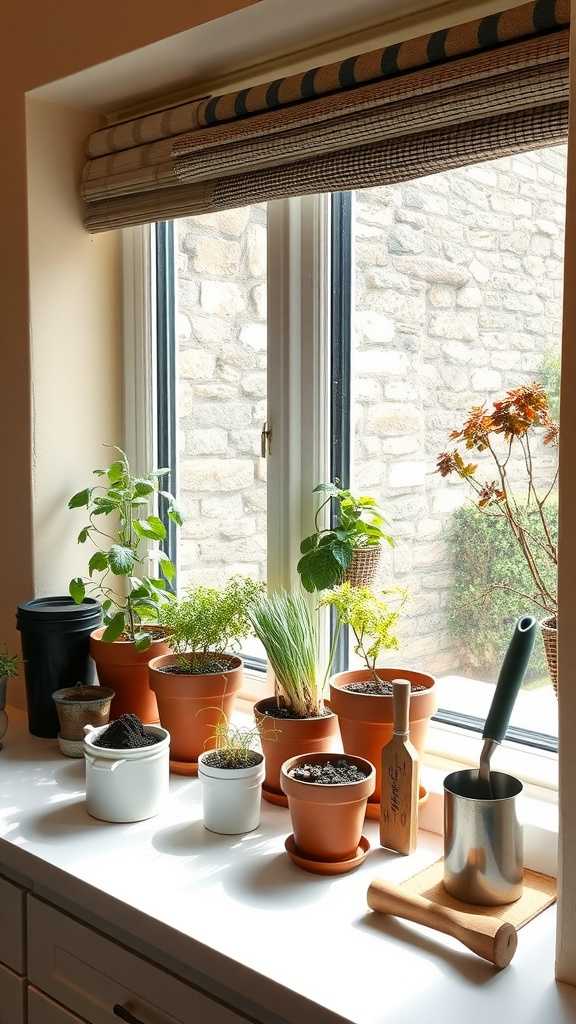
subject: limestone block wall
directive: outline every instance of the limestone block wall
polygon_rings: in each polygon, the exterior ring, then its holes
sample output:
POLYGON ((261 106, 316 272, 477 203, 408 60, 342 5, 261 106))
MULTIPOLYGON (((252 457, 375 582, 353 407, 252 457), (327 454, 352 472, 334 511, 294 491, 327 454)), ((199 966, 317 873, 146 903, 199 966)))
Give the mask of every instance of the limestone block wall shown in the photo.
MULTIPOLYGON (((436 672, 458 671, 458 653, 446 629, 446 609, 451 585, 451 565, 445 537, 452 512, 466 501, 466 490, 433 474, 437 454, 445 447, 449 431, 460 424, 468 408, 541 374, 544 361, 560 349, 566 170, 566 148, 555 147, 443 173, 395 186, 357 192, 354 205, 353 484, 381 501, 398 544, 383 560, 382 583, 406 585, 412 594, 402 628, 404 652, 413 663, 423 659, 436 672)), ((180 488, 187 518, 183 533, 181 565, 182 582, 220 582, 236 570, 266 578, 266 466, 259 457, 261 427, 266 415, 266 209, 261 205, 177 222, 180 488)), ((542 480, 551 476, 550 454, 539 452, 542 480)))

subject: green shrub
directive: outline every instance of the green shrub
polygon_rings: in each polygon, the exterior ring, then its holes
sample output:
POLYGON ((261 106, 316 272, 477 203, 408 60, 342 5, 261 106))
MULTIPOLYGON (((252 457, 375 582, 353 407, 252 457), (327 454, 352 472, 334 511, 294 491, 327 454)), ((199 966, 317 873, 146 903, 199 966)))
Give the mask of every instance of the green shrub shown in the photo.
MULTIPOLYGON (((453 584, 449 596, 448 615, 449 631, 459 651, 459 667, 469 675, 488 681, 495 681, 511 634, 514 621, 524 612, 543 618, 546 614, 542 608, 511 591, 494 586, 501 583, 525 594, 533 593, 532 580, 523 555, 511 534, 509 525, 504 518, 491 517, 474 506, 465 506, 454 514, 449 533, 449 540, 453 561, 453 584)), ((542 640, 538 637, 527 676, 528 681, 548 676, 542 640)), ((547 506, 549 519, 556 539, 558 516, 557 506, 551 503, 547 506)), ((542 570, 546 581, 555 592, 554 569, 542 561, 542 570)), ((536 536, 539 532, 536 517, 531 515, 530 529, 536 536)))

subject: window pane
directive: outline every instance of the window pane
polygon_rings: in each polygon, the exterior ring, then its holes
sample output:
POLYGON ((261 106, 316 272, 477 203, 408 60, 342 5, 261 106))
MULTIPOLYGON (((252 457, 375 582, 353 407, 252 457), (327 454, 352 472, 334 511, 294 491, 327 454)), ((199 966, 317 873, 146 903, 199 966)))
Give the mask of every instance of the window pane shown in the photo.
MULTIPOLYGON (((505 589, 489 590, 492 579, 533 592, 523 560, 506 523, 490 521, 470 508, 471 491, 457 477, 441 478, 435 471, 437 455, 449 446, 449 432, 461 427, 470 408, 501 397, 507 389, 536 380, 546 383, 556 415, 559 390, 566 171, 566 151, 563 145, 475 165, 392 186, 356 192, 352 227, 355 268, 352 369, 352 487, 380 499, 397 545, 384 553, 381 583, 408 588, 411 597, 402 617, 400 652, 385 659, 431 671, 441 679, 441 704, 448 709, 485 717, 490 696, 489 682, 495 682, 515 616, 526 610, 541 616, 539 609, 505 589)), ((530 672, 513 717, 513 725, 557 735, 557 708, 539 637, 530 672)), ((539 485, 545 489, 554 479, 555 453, 539 441, 533 451, 539 485)), ((520 503, 525 492, 525 467, 519 457, 508 468, 520 503)), ((548 580, 555 589, 555 573, 548 580)))
MULTIPOLYGON (((179 490, 186 519, 179 541, 179 589, 200 583, 219 586, 235 572, 266 580, 266 463, 260 456, 260 433, 266 417, 266 371, 267 349, 266 301, 266 205, 258 205, 192 218, 183 218, 175 223, 176 268, 178 447, 179 490)), ((249 651, 259 653, 253 644, 249 651)))

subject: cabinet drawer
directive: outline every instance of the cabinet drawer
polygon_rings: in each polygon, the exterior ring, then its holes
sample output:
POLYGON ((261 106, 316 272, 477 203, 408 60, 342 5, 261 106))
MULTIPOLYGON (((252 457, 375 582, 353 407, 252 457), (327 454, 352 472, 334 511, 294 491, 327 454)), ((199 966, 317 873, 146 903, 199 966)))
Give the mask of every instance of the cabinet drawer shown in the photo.
POLYGON ((246 1019, 216 1002, 192 986, 178 980, 166 972, 35 898, 30 898, 28 912, 28 976, 32 984, 92 1024, 121 1024, 124 1019, 142 1024, 241 1024, 246 1019))
POLYGON ((0 1024, 25 1024, 25 997, 26 983, 25 979, 6 968, 0 966, 0 1024))
POLYGON ((32 987, 28 988, 28 1024, 83 1024, 81 1019, 72 1014, 32 987))
POLYGON ((0 961, 19 974, 25 974, 25 948, 24 944, 25 926, 25 891, 0 877, 0 961))

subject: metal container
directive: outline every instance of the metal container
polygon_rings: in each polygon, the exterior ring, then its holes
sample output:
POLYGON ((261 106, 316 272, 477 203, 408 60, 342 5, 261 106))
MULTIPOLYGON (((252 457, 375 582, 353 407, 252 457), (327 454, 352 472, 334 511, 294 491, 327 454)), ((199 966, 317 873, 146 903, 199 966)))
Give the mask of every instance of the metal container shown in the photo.
POLYGON ((519 780, 507 774, 493 771, 490 776, 491 796, 487 793, 485 783, 479 778, 477 770, 465 770, 449 774, 444 781, 444 886, 451 895, 467 903, 490 906, 512 903, 521 897, 523 886, 523 835, 517 812, 517 798, 524 788, 519 780))

